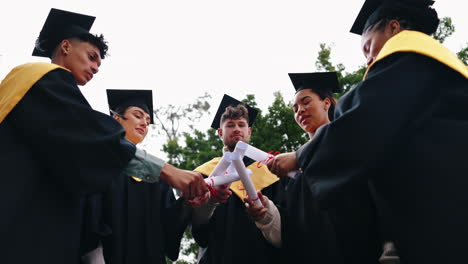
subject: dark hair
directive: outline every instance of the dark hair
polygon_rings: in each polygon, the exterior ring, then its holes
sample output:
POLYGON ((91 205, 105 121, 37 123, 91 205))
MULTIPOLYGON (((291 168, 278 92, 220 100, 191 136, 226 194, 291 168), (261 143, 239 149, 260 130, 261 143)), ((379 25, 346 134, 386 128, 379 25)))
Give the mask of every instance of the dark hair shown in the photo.
POLYGON ((239 119, 244 118, 248 121, 246 122, 249 123, 249 119, 248 110, 244 105, 240 104, 236 106, 228 106, 223 114, 222 114, 220 123, 220 127, 221 127, 223 122, 228 119, 238 120, 239 119))
POLYGON ((336 102, 336 100, 331 92, 327 90, 317 89, 315 90, 311 88, 306 88, 309 90, 318 95, 321 100, 323 100, 327 98, 330 100, 330 106, 328 110, 328 116, 330 121, 333 121, 334 119, 334 113, 336 102))
POLYGON ((120 106, 116 108, 115 111, 116 113, 120 115, 124 115, 126 111, 130 106, 120 106))
POLYGON ((397 20, 403 29, 414 30, 422 32, 429 35, 435 33, 438 27, 440 21, 436 12, 433 8, 426 6, 424 7, 407 5, 397 2, 389 6, 383 6, 377 15, 378 17, 374 23, 370 23, 363 31, 368 31, 375 29, 382 31, 389 22, 393 20, 397 20))
POLYGON ((87 34, 83 34, 76 37, 75 38, 81 41, 89 43, 95 46, 99 49, 100 53, 101 59, 105 58, 107 54, 108 48, 107 42, 102 34, 98 36, 96 33, 96 35, 89 33, 87 34))
POLYGON ((124 115, 126 111, 130 106, 119 106, 114 110, 111 109, 112 116, 115 115, 116 115, 125 120, 126 120, 128 119, 124 117, 124 115))
POLYGON ((107 54, 108 48, 107 42, 102 34, 98 36, 99 35, 94 35, 90 33, 87 33, 76 36, 74 36, 61 39, 62 38, 54 39, 47 39, 42 41, 36 40, 36 47, 41 50, 45 51, 51 59, 57 51, 60 44, 64 39, 78 40, 78 41, 90 43, 99 49, 101 59, 105 58, 107 54))

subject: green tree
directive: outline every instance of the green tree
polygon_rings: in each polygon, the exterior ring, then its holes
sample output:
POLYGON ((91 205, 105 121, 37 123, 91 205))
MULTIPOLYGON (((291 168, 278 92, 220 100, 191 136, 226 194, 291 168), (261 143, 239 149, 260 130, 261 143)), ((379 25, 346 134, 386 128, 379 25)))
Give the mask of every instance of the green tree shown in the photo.
POLYGON ((441 19, 440 18, 440 22, 438 28, 434 34, 431 35, 440 42, 443 43, 446 39, 447 38, 453 34, 455 30, 455 26, 453 25, 452 20, 450 17, 445 17, 441 19))
POLYGON ((456 54, 460 60, 461 60, 466 64, 464 65, 468 65, 468 41, 466 44, 465 42, 465 47, 463 48, 456 54))
MULTIPOLYGON (((452 22, 452 19, 449 17, 445 17, 441 19, 439 26, 437 30, 432 36, 439 41, 439 42, 444 43, 445 40, 455 32, 455 26, 452 22)), ((464 62, 464 64, 468 65, 468 42, 465 42, 464 47, 459 51, 456 54, 459 59, 464 62)))
POLYGON ((193 130, 191 133, 187 132, 183 133, 184 141, 183 147, 179 145, 179 149, 173 149, 174 152, 178 154, 178 162, 177 166, 180 168, 192 170, 198 166, 215 157, 222 156, 222 149, 223 145, 216 132, 216 130, 210 128, 206 132, 202 132, 198 130, 193 130))
POLYGON ((342 92, 336 94, 337 99, 352 88, 352 86, 362 80, 367 67, 366 65, 359 66, 357 70, 350 72, 346 72, 345 66, 341 63, 334 65, 331 61, 331 46, 321 42, 316 62, 316 67, 318 71, 332 71, 337 72, 339 82, 343 88, 342 92))
POLYGON ((189 129, 193 129, 194 126, 206 112, 208 112, 210 107, 209 100, 212 96, 206 93, 205 94, 196 98, 194 103, 183 106, 175 106, 170 104, 165 107, 157 108, 154 112, 156 118, 158 122, 154 125, 161 129, 157 129, 158 133, 166 135, 169 140, 173 140, 178 138, 181 134, 180 127, 182 123, 186 125, 189 129))
POLYGON ((163 150, 168 156, 168 163, 178 166, 182 162, 180 159, 180 155, 178 151, 180 149, 179 140, 183 135, 184 131, 189 131, 193 130, 195 124, 200 121, 201 117, 206 113, 209 113, 210 104, 209 103, 211 96, 206 93, 205 94, 196 98, 194 103, 183 106, 175 106, 171 104, 164 107, 157 108, 154 112, 155 118, 155 123, 152 128, 156 133, 150 135, 151 139, 158 136, 165 136, 167 139, 167 143, 163 146, 163 150))
MULTIPOLYGON (((316 67, 318 71, 332 71, 337 72, 339 81, 343 88, 343 92, 336 94, 337 99, 352 88, 352 86, 362 80, 367 67, 366 65, 362 65, 358 67, 355 71, 347 72, 345 66, 341 63, 333 64, 331 58, 331 46, 321 42, 320 47, 316 61, 316 67)), ((450 36, 455 32, 455 26, 452 22, 452 19, 449 17, 443 17, 441 21, 437 30, 432 36, 436 39, 442 43, 450 36)), ((457 52, 457 56, 466 64, 468 64, 468 43, 466 43, 464 48, 457 52)))
MULTIPOLYGON (((293 151, 303 144, 308 140, 307 134, 297 125, 294 119, 294 113, 290 104, 286 103, 281 93, 275 91, 275 99, 271 106, 268 107, 268 112, 264 115, 260 112, 253 126, 252 131, 251 144, 265 151, 274 151, 284 152, 293 151)), ((254 95, 248 95, 248 97, 254 99, 254 95)))
MULTIPOLYGON (((439 26, 436 32, 432 36, 439 41, 439 42, 444 43, 445 40, 455 32, 455 26, 452 22, 452 19, 449 17, 445 17, 441 19, 439 26)), ((468 42, 466 42, 464 46, 461 50, 456 53, 457 57, 465 64, 468 65, 468 42)))

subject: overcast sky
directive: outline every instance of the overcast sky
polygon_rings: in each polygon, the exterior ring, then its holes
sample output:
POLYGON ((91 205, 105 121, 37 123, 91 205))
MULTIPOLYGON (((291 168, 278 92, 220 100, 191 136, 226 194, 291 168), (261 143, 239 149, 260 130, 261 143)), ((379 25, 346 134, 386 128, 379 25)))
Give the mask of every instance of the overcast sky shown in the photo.
MULTIPOLYGON (((212 95, 212 104, 215 108, 224 93, 242 99, 248 94, 255 94, 259 107, 264 110, 273 102, 273 92, 280 90, 287 100, 292 100, 293 88, 288 77, 287 72, 314 72, 319 43, 333 44, 332 55, 333 63, 343 63, 350 72, 365 62, 360 49, 360 37, 348 32, 364 0, 330 0, 324 1, 308 0, 247 0, 225 1, 221 0, 111 1, 86 0, 82 1, 49 0, 33 1, 15 0, 2 3, 0 19, 0 80, 15 66, 27 62, 48 60, 31 56, 34 43, 51 8, 56 8, 98 17, 90 32, 103 33, 109 42, 110 57, 104 60, 98 74, 82 90, 91 105, 97 110, 108 113, 105 89, 152 89, 156 107, 170 103, 178 105, 192 103, 194 98, 207 92, 212 95)), ((468 40, 467 2, 458 0, 438 0, 434 5, 440 17, 451 16, 457 32, 446 41, 445 45, 454 52, 460 50, 468 40)), ((212 109, 211 114, 203 120, 198 128, 204 130, 208 128, 216 109, 212 109)))

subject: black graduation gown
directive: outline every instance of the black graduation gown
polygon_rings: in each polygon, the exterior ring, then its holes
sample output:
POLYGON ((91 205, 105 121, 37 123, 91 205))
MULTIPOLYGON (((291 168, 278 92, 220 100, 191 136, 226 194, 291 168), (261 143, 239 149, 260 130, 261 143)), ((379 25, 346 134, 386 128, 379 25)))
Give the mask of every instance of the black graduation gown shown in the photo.
MULTIPOLYGON (((192 233, 195 240, 199 246, 205 248, 199 264, 219 264, 250 263, 263 264, 280 263, 280 250, 274 247, 264 238, 262 233, 256 226, 254 221, 249 219, 247 215, 244 203, 238 196, 234 194, 225 203, 219 204, 215 210, 208 224, 197 227, 192 227, 192 233)), ((281 180, 276 182, 260 191, 276 204, 283 199, 284 190, 281 180)), ((244 162, 247 167, 254 162, 245 156, 244 162)))
POLYGON ((345 263, 377 263, 381 250, 380 234, 373 204, 366 186, 361 187, 361 192, 354 195, 348 195, 333 208, 321 209, 316 199, 312 194, 304 174, 300 174, 288 183, 286 200, 279 207, 282 222, 282 263, 324 263, 328 264, 345 263))
POLYGON ((0 218, 0 233, 1 263, 76 263, 79 259, 79 248, 82 218, 82 199, 84 195, 105 190, 111 182, 111 178, 117 176, 134 155, 135 146, 124 139, 125 132, 118 122, 106 115, 93 110, 81 93, 72 74, 64 69, 57 69, 48 73, 35 83, 0 125, 0 163, 2 183, 0 185, 0 200, 2 216, 0 218))
POLYGON ((336 110, 334 122, 323 128, 313 141, 307 144, 298 153, 298 160, 305 173, 304 181, 323 210, 335 207, 346 194, 353 193, 356 187, 365 185, 368 180, 386 232, 394 240, 403 263, 460 263, 466 260, 468 229, 468 218, 466 189, 468 185, 468 164, 467 160, 468 138, 468 80, 459 73, 431 58, 414 53, 396 53, 378 62, 371 68, 367 77, 340 100, 336 110))
MULTIPOLYGON (((181 239, 186 228, 191 218, 191 208, 185 205, 182 199, 176 200, 172 189, 166 182, 152 183, 138 182, 128 177, 122 177, 113 181, 110 189, 102 197, 102 223, 100 227, 109 228, 111 232, 109 236, 105 229, 100 231, 105 261, 109 264, 135 263, 144 264, 166 263, 165 258, 166 256, 175 261, 178 257, 181 239)), ((98 213, 94 215, 100 217, 98 213)))

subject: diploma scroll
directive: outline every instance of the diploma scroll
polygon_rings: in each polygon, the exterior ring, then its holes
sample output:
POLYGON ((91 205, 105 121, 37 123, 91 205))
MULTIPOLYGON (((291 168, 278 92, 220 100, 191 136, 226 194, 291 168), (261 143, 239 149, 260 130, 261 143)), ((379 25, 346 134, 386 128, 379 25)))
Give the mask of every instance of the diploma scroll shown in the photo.
POLYGON ((218 163, 209 176, 212 177, 217 176, 224 175, 229 166, 230 164, 231 166, 231 157, 232 153, 228 152, 225 152, 222 158, 218 163))
MULTIPOLYGON (((240 180, 240 176, 236 173, 232 173, 234 174, 227 174, 219 176, 215 176, 206 178, 205 181, 209 186, 214 187, 218 186, 232 183, 232 182, 240 180)), ((252 173, 252 171, 248 169, 247 168, 248 177, 251 177, 252 173)))
MULTIPOLYGON (((236 144, 235 152, 238 148, 240 153, 254 160, 263 164, 265 164, 275 156, 250 145, 244 142, 240 141, 236 144)), ((287 173, 288 177, 289 177, 294 179, 297 173, 297 171, 291 171, 287 173)))
POLYGON ((244 154, 246 156, 256 161, 260 162, 264 164, 274 157, 272 154, 267 153, 263 151, 244 142, 237 142, 239 143, 237 144, 241 143, 242 147, 241 148, 245 149, 244 154))
POLYGON ((241 154, 237 152, 233 152, 231 158, 232 156, 232 163, 237 171, 238 174, 246 190, 249 197, 254 203, 254 205, 258 206, 262 206, 262 204, 258 197, 257 192, 249 176, 248 177, 248 172, 242 160, 241 154))
POLYGON ((240 160, 242 160, 245 154, 245 153, 250 145, 242 141, 238 141, 236 144, 235 148, 233 153, 238 153, 240 158, 240 160))

